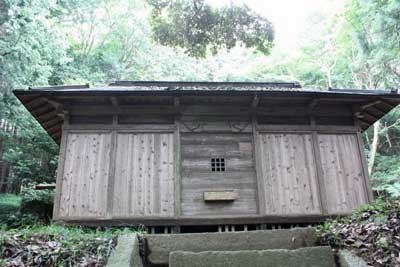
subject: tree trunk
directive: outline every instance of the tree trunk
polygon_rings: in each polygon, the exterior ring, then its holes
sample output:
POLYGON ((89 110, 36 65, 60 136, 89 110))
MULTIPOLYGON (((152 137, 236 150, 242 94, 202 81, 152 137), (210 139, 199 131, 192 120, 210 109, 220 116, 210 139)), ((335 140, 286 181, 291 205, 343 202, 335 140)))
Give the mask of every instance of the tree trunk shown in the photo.
POLYGON ((369 162, 368 171, 371 176, 375 163, 376 155, 379 142, 379 136, 380 126, 381 124, 379 119, 373 126, 374 131, 373 132, 373 138, 371 146, 370 158, 369 162))

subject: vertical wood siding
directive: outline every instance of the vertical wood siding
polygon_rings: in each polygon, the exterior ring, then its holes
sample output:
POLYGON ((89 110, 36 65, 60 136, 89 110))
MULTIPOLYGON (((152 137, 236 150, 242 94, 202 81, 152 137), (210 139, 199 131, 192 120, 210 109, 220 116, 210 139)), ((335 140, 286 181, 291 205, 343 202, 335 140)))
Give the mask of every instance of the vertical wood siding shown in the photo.
POLYGON ((113 204, 113 216, 120 216, 125 217, 134 216, 173 216, 174 212, 174 150, 173 133, 119 133, 117 137, 115 172, 115 178, 113 204))
POLYGON ((278 215, 293 214, 320 214, 320 207, 316 168, 313 153, 311 134, 283 134, 259 133, 262 173, 265 183, 266 214, 278 215))
POLYGON ((181 140, 182 175, 182 215, 217 215, 222 217, 225 215, 233 215, 254 214, 257 212, 255 171, 253 155, 253 142, 251 134, 219 133, 181 133, 181 140), (229 191, 231 190, 238 193, 238 197, 235 201, 229 202, 205 203, 203 195, 205 191, 229 191), (225 172, 211 172, 211 158, 225 158, 225 172))
POLYGON ((357 143, 357 136, 353 134, 336 135, 332 134, 318 134, 318 145, 320 150, 323 174, 323 181, 325 185, 327 197, 327 209, 328 213, 347 213, 363 204, 367 203, 368 199, 365 181, 366 177, 364 177, 361 159, 357 143))
POLYGON ((62 185, 60 207, 60 216, 79 217, 102 217, 106 215, 107 199, 107 188, 109 173, 109 169, 111 146, 111 133, 69 133, 67 139, 63 174, 62 177, 62 185))

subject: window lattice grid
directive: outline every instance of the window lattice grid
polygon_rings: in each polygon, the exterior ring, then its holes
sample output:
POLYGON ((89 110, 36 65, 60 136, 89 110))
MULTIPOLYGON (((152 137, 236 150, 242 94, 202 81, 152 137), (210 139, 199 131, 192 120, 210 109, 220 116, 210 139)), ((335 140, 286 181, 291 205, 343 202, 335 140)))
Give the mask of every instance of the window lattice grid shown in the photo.
POLYGON ((211 158, 211 171, 214 172, 224 172, 225 170, 225 159, 223 158, 211 158))

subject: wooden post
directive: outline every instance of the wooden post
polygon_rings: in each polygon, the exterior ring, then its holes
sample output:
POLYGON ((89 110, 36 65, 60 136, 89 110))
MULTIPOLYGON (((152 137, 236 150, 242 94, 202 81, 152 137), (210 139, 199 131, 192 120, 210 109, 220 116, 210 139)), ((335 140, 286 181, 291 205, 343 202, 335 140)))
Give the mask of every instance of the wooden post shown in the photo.
POLYGON ((181 157, 180 134, 180 101, 178 97, 174 97, 174 106, 175 110, 174 121, 175 126, 174 135, 174 170, 175 178, 174 176, 175 184, 175 193, 174 195, 175 199, 174 204, 175 202, 175 218, 179 218, 181 214, 181 157))
POLYGON ((358 129, 356 134, 357 136, 357 143, 362 166, 363 173, 365 184, 366 195, 368 196, 368 201, 371 202, 374 200, 372 188, 370 175, 368 171, 368 164, 366 158, 366 156, 364 150, 364 145, 361 134, 361 130, 358 119, 354 118, 355 125, 356 125, 358 129))
POLYGON ((68 114, 64 114, 64 123, 62 127, 62 133, 60 145, 60 149, 59 156, 57 172, 56 184, 56 188, 54 201, 53 214, 53 218, 54 220, 58 220, 60 216, 60 206, 61 196, 62 190, 63 176, 65 161, 66 148, 67 144, 68 130, 66 130, 69 124, 69 118, 68 114))
MULTIPOLYGON (((109 172, 107 188, 107 199, 106 204, 107 202, 106 213, 106 218, 111 219, 113 214, 114 191, 115 177, 115 171, 117 143, 117 130, 113 130, 111 133, 111 145, 110 154, 111 152, 110 159, 109 172)), ((113 115, 113 120, 112 125, 117 127, 118 123, 118 115, 113 115)))
MULTIPOLYGON (((257 130, 257 120, 255 111, 253 109, 251 120, 252 119, 253 144, 253 152, 256 172, 257 186, 257 191, 256 189, 257 194, 258 206, 257 204, 258 210, 258 214, 262 215, 266 215, 266 207, 265 184, 264 177, 262 171, 261 153, 260 149, 259 138, 257 130)), ((252 103, 252 108, 255 109, 259 102, 258 97, 257 99, 256 95, 252 103)))
POLYGON ((327 208, 327 203, 326 190, 324 185, 323 176, 322 162, 319 148, 318 139, 318 133, 316 130, 316 123, 315 118, 312 114, 310 117, 310 121, 312 130, 312 137, 311 135, 313 151, 316 168, 317 180, 317 186, 319 193, 319 200, 321 212, 324 215, 328 213, 327 208))

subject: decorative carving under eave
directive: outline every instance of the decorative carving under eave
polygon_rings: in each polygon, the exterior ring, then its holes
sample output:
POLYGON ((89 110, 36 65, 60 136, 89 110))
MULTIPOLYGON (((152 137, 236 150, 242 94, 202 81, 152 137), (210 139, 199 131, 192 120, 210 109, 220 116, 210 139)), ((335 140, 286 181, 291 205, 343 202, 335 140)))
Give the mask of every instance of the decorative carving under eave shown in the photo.
POLYGON ((246 122, 245 121, 241 122, 233 121, 235 122, 229 121, 220 122, 198 121, 180 121, 183 126, 181 131, 186 132, 222 132, 220 131, 229 132, 234 132, 239 133, 251 131, 251 123, 250 121, 246 122))
POLYGON ((243 132, 250 124, 250 122, 229 122, 229 125, 232 131, 235 132, 243 132))
POLYGON ((181 120, 182 125, 189 131, 191 132, 195 132, 197 130, 201 131, 203 127, 204 123, 205 122, 198 122, 186 123, 182 121, 181 120))

